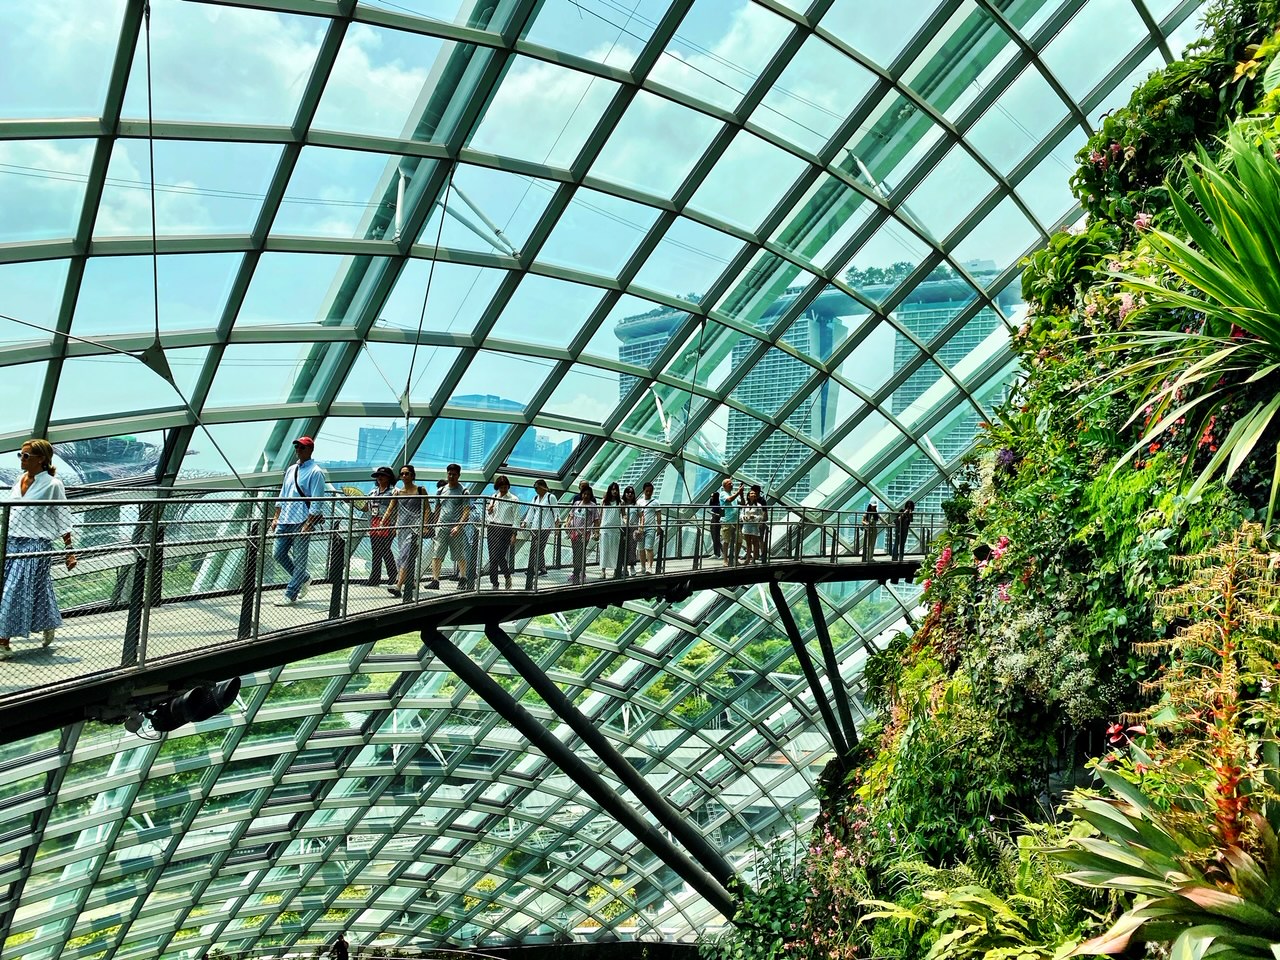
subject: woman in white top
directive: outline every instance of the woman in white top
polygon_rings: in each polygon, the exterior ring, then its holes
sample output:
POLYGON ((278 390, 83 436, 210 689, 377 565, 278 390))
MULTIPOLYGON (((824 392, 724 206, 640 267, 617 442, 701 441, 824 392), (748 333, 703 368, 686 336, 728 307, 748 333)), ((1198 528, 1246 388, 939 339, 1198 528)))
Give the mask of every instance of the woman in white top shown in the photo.
POLYGON ((529 565, 534 576, 538 576, 547 574, 545 551, 547 541, 556 524, 556 512, 557 498, 551 493, 545 480, 539 479, 534 482, 535 495, 526 512, 521 525, 530 531, 530 542, 529 565))
POLYGON ((60 536, 67 550, 65 564, 68 570, 74 569, 77 561, 71 550, 72 512, 66 504, 66 495, 62 482, 54 478, 53 448, 46 439, 32 439, 23 444, 19 456, 24 471, 11 488, 10 502, 23 505, 10 507, 6 552, 4 590, 0 602, 0 660, 11 656, 10 638, 42 632, 42 646, 49 646, 62 619, 58 610, 52 582, 52 541, 60 536))
POLYGON ((494 481, 495 495, 489 499, 487 507, 487 543, 489 554, 489 578, 494 589, 498 588, 498 571, 502 571, 505 577, 505 589, 512 589, 512 556, 515 534, 515 528, 520 502, 518 498, 510 492, 510 482, 506 476, 499 474, 494 481))

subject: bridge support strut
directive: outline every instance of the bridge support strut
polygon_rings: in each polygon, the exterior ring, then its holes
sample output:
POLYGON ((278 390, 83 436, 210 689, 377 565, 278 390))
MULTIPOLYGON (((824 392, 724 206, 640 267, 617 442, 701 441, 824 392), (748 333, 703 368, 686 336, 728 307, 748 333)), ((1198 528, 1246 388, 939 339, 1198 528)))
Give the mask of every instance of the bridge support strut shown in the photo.
POLYGON ((722 884, 669 839, 662 829, 650 823, 627 803, 581 758, 535 718, 494 680, 434 626, 421 632, 424 642, 432 652, 464 682, 585 792, 655 854, 663 862, 727 918, 734 915, 738 904, 722 884))

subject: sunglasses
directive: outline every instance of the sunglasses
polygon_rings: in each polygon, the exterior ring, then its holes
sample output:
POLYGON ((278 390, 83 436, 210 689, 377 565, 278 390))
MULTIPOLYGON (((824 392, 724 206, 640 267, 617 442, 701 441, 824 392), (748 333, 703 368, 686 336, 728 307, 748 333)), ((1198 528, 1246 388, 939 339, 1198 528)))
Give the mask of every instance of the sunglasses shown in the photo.
POLYGON ((17 456, 21 461, 26 459, 33 458, 39 459, 40 455, 34 453, 26 452, 18 452, 17 456))

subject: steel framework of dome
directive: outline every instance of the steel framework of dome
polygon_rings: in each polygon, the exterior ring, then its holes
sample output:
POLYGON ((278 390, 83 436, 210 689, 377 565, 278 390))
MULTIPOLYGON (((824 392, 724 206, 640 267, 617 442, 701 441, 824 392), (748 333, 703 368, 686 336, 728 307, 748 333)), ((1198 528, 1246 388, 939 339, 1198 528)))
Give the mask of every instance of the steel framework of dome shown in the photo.
MULTIPOLYGON (((296 435, 311 435, 333 483, 367 483, 371 467, 406 459, 430 475, 456 460, 477 493, 499 471, 516 485, 655 481, 663 501, 703 503, 724 472, 761 484, 775 502, 860 510, 870 501, 938 503, 981 421, 1017 375, 1008 333, 1020 321, 1019 260, 1077 212, 1066 183, 1091 124, 1194 36, 1198 0, 244 0, 49 0, 0 5, 0 449, 47 435, 74 483, 214 487, 278 485, 296 435)), ((724 922, 718 913, 409 635, 246 675, 237 709, 153 743, 106 724, 84 723, 0 745, 0 931, 6 957, 127 960, 322 943, 345 929, 352 942, 396 946, 625 937, 688 938, 724 922)), ((747 876, 759 844, 813 815, 815 782, 831 750, 768 593, 749 587, 531 618, 504 627, 652 785, 747 876)), ((855 687, 865 653, 913 611, 912 584, 819 587, 844 676, 855 687)), ((478 628, 453 630, 451 640, 571 748, 579 743, 478 628)))

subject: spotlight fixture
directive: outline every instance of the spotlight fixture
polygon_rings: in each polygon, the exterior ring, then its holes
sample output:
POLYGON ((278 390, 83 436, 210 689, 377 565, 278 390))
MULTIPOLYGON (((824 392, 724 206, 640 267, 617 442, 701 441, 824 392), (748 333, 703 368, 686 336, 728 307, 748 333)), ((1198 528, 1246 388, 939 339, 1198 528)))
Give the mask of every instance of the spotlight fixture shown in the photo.
POLYGON ((187 724, 208 719, 222 712, 234 702, 241 688, 241 681, 238 676, 219 682, 204 682, 188 690, 163 699, 150 708, 136 712, 126 719, 125 725, 131 732, 140 733, 144 717, 156 733, 167 733, 187 724))

